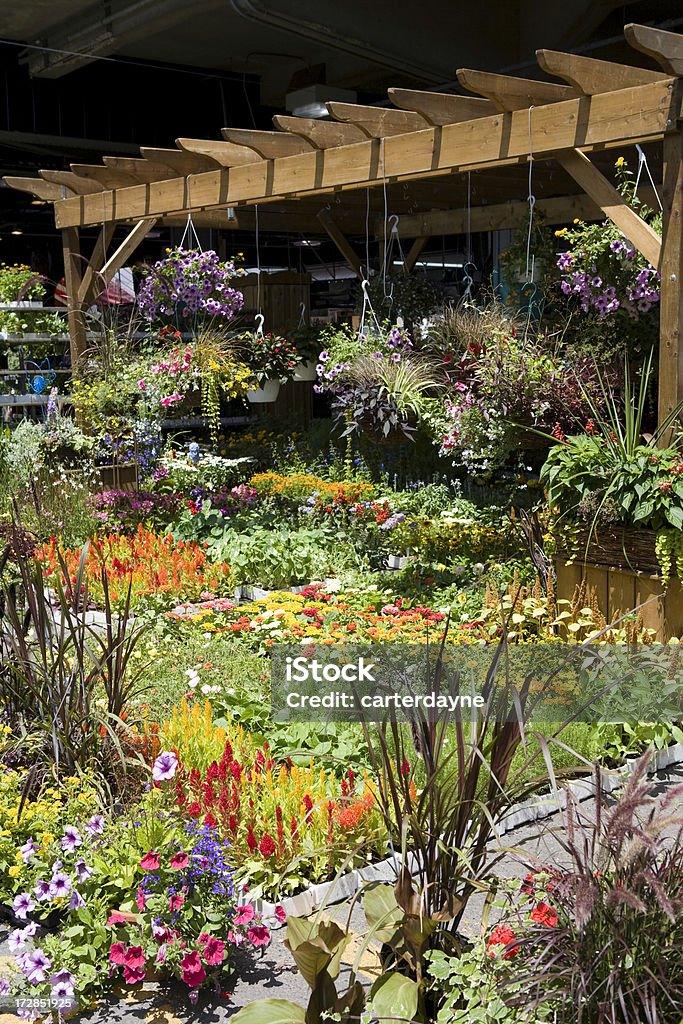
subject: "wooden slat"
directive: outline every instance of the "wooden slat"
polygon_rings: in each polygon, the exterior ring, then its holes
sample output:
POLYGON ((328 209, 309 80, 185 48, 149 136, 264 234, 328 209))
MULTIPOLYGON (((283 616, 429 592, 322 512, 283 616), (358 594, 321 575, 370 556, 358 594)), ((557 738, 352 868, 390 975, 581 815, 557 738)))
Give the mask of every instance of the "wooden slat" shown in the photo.
POLYGON ((667 640, 673 637, 680 638, 683 633, 683 589, 681 585, 681 581, 677 578, 673 578, 669 583, 664 601, 665 619, 665 635, 662 639, 667 640))
POLYGON ((418 113, 434 125, 440 125, 464 121, 492 115, 497 110, 490 101, 483 98, 398 88, 389 88, 388 94, 391 101, 396 107, 418 113))
POLYGON ((583 572, 588 594, 588 603, 594 594, 599 608, 599 609, 607 619, 608 615, 608 569, 604 567, 587 564, 583 568, 583 572))
POLYGON ((418 131, 428 126, 429 122, 423 117, 415 112, 390 108, 366 106, 335 101, 330 101, 326 105, 331 116, 339 121, 353 124, 362 129, 370 138, 384 138, 410 132, 418 131))
MULTIPOLYGON (((451 210, 436 210, 418 214, 401 215, 399 228, 402 238, 466 233, 468 226, 468 214, 464 208, 451 210)), ((572 196, 536 200, 535 211, 542 216, 548 225, 571 224, 576 218, 589 221, 604 220, 605 213, 590 196, 583 194, 572 196)), ((472 232, 485 232, 497 230, 512 230, 524 224, 528 218, 529 204, 525 201, 473 206, 469 214, 469 227, 472 232)), ((656 201, 654 189, 648 188, 638 191, 644 201, 653 207, 656 201)), ((381 219, 374 224, 374 236, 380 240, 384 235, 384 225, 381 219)))
POLYGON ((84 311, 77 297, 81 282, 81 259, 79 230, 75 227, 67 227, 62 230, 62 240, 64 264, 64 274, 67 297, 67 312, 70 340, 70 357, 72 373, 77 377, 79 366, 86 348, 86 335, 84 311))
POLYGON ((354 125, 308 118, 283 115, 275 115, 272 120, 277 129, 300 136, 308 141, 317 149, 323 150, 340 146, 348 145, 365 140, 368 136, 362 130, 354 125))
POLYGON ((641 253, 655 268, 659 266, 661 251, 661 238, 634 210, 614 187, 579 149, 558 155, 558 162, 576 181, 641 253))
POLYGON ((108 189, 119 188, 124 188, 128 186, 138 184, 134 175, 118 170, 101 165, 77 164, 75 163, 70 165, 73 173, 81 177, 94 180, 108 189))
POLYGON ((405 258, 404 267, 405 271, 409 273, 414 269, 416 263, 423 252, 429 240, 429 236, 418 236, 413 242, 405 258))
POLYGON ((64 199, 64 187, 47 181, 42 178, 5 176, 3 179, 8 186, 17 190, 23 191, 35 196, 42 200, 54 201, 64 199))
POLYGON ((613 622, 623 615, 632 611, 636 605, 635 594, 635 578, 633 573, 610 568, 608 572, 608 606, 606 612, 607 622, 613 622))
POLYGON ((249 148, 265 159, 272 159, 297 155, 311 151, 314 147, 308 142, 299 136, 294 136, 284 133, 246 129, 224 128, 221 133, 226 141, 249 148))
POLYGON ((209 160, 215 165, 226 167, 231 167, 258 161, 263 158, 253 149, 243 145, 237 145, 232 142, 184 138, 178 138, 175 142, 181 150, 190 153, 197 154, 209 160))
POLYGON ((99 275, 105 285, 110 283, 114 276, 125 264, 129 258, 157 222, 157 218, 152 218, 139 221, 103 266, 99 275))
POLYGON ((167 165, 140 158, 113 156, 104 156, 103 161, 106 166, 114 170, 118 170, 130 175, 136 182, 152 182, 158 180, 163 180, 175 176, 175 172, 167 165))
POLYGON ((663 591, 662 581, 656 577, 641 574, 637 574, 635 578, 635 606, 641 606, 637 612, 643 622, 644 626, 655 630, 658 638, 662 638, 665 631, 665 621, 663 591))
POLYGON ((539 65, 547 74, 563 79, 579 92, 589 96, 618 89, 648 84, 660 80, 665 77, 662 73, 607 61, 546 49, 537 49, 536 54, 539 65))
POLYGON ((555 565, 556 581, 555 588, 555 592, 557 599, 572 601, 574 597, 576 589, 582 581, 582 570, 580 565, 574 562, 570 563, 566 562, 563 558, 555 558, 555 565))
POLYGON ((102 289, 97 286, 96 278, 100 273, 100 269, 105 262, 106 252, 114 233, 116 225, 110 221, 101 228, 90 259, 83 275, 79 288, 77 298, 79 303, 86 307, 97 297, 97 293, 102 289))
POLYGON ((200 173, 214 170, 216 166, 216 161, 198 154, 181 151, 177 149, 163 149, 148 147, 141 147, 140 152, 144 158, 156 163, 161 163, 172 169, 178 175, 184 177, 190 174, 200 173))
POLYGON ((634 23, 630 23, 624 26, 625 38, 631 46, 653 58, 668 75, 683 76, 683 35, 634 23))
POLYGON ((236 206, 241 202, 264 202, 272 198, 319 195, 346 188, 353 190, 382 183, 382 169, 387 180, 408 181, 465 169, 484 169, 528 160, 530 145, 537 160, 579 145, 584 151, 661 138, 680 117, 680 98, 673 96, 667 79, 660 83, 542 106, 533 111, 530 140, 528 111, 524 110, 387 138, 381 146, 374 140, 330 150, 320 151, 190 176, 187 180, 177 179, 58 202, 54 205, 58 226, 99 224, 108 219, 129 220, 202 208, 236 206))
POLYGON ((77 175, 70 171, 39 170, 39 174, 45 180, 65 187, 76 195, 87 195, 99 192, 104 191, 105 186, 98 182, 77 175))
POLYGON ((534 106, 540 106, 565 101, 576 95, 576 90, 569 87, 556 84, 501 75, 469 69, 459 69, 456 73, 459 83, 468 90, 486 97, 500 111, 513 111, 534 106))
POLYGON ((342 255, 347 263, 359 278, 363 278, 363 273, 360 259, 335 221, 330 211, 326 208, 317 213, 318 219, 323 227, 342 255))
MULTIPOLYGON (((661 275, 661 290, 659 306, 660 329, 659 348, 659 380, 658 413, 660 424, 664 421, 683 398, 683 134, 680 130, 665 137, 663 149, 664 165, 662 200, 664 206, 661 275)), ((662 445, 668 444, 671 438, 662 436, 662 445)))

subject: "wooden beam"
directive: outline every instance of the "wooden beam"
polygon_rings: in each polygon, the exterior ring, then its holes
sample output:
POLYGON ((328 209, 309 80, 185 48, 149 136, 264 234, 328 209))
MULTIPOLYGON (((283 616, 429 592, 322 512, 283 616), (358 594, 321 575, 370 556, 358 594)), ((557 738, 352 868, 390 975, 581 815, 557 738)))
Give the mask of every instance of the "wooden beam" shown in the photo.
POLYGON ((563 79, 580 93, 587 95, 593 95, 618 89, 648 84, 659 81, 664 77, 662 73, 635 67, 547 49, 537 49, 536 55, 539 66, 548 74, 563 79))
MULTIPOLYGON (((680 130, 664 137, 664 173, 662 190, 663 210, 663 226, 660 309, 659 380, 658 413, 660 424, 664 422, 671 412, 683 398, 683 135, 680 130)), ((662 442, 665 446, 671 438, 663 436, 662 442)))
MULTIPOLYGON (((400 237, 407 238, 417 238, 424 236, 464 234, 468 227, 468 213, 463 207, 451 210, 436 210, 418 214, 400 216, 400 237)), ((535 209, 548 225, 571 224, 575 219, 594 221, 605 219, 604 211, 585 193, 572 196, 536 200, 535 209)), ((528 217, 529 206, 527 201, 501 203, 473 206, 469 214, 469 225, 472 232, 487 232, 497 230, 512 230, 524 224, 528 217)), ((648 205, 653 205, 656 201, 654 190, 647 188, 638 191, 648 205)), ((376 239, 384 238, 384 222, 379 220, 374 223, 373 233, 376 239)))
POLYGON ((215 165, 223 167, 237 166, 258 161, 262 159, 254 150, 242 145, 237 145, 232 142, 183 138, 178 138, 175 142, 182 151, 200 155, 211 161, 215 165))
POLYGON ((109 284, 115 275, 124 265, 157 222, 158 218, 152 218, 139 221, 103 266, 99 275, 105 286, 109 284))
POLYGON ((541 106, 565 101, 578 94, 575 89, 557 84, 519 78, 468 69, 459 69, 456 73, 459 83, 468 90, 486 97, 500 111, 514 111, 534 106, 541 106))
POLYGON ((192 174, 207 172, 215 169, 217 161, 198 154, 181 151, 177 149, 162 149, 150 147, 141 147, 140 152, 144 158, 156 163, 161 163, 172 169, 178 176, 183 177, 192 174))
POLYGON ((652 266, 658 267, 661 255, 661 239, 651 226, 645 222, 612 185, 581 151, 575 151, 559 154, 557 159, 560 164, 596 203, 652 266))
POLYGON ((354 125, 308 118, 282 115, 274 115, 273 122, 277 129, 297 135, 305 139, 315 148, 323 150, 348 145, 365 140, 368 136, 362 130, 354 125))
POLYGON ((87 346, 85 317, 83 308, 78 299, 78 294, 81 283, 81 265, 80 238, 78 228, 74 227, 62 228, 62 241, 64 264, 64 274, 67 297, 67 312, 70 340, 70 358, 72 374, 76 377, 79 371, 79 366, 87 346))
POLYGON ((575 98, 534 109, 530 135, 527 109, 462 123, 429 128, 385 139, 381 147, 376 139, 326 151, 315 150, 300 155, 221 170, 57 202, 54 207, 58 226, 100 224, 108 220, 127 220, 256 202, 325 194, 346 189, 355 190, 392 181, 420 180, 466 169, 477 170, 527 162, 531 145, 535 159, 550 159, 556 152, 577 147, 588 151, 661 138, 681 116, 681 99, 672 94, 670 78, 659 83, 588 97, 575 98))
POLYGON ((103 156, 103 162, 107 167, 129 174, 136 182, 152 182, 158 180, 164 180, 175 176, 175 172, 167 165, 140 158, 113 156, 103 156))
POLYGON ((633 23, 625 24, 624 31, 626 40, 632 47, 650 56, 659 64, 667 75, 683 76, 683 35, 633 23))
POLYGON ((311 151, 313 147, 309 142, 299 136, 292 136, 285 133, 244 129, 224 128, 221 133, 226 141, 251 149, 264 159, 271 159, 296 155, 311 151))
POLYGON ((347 263, 359 279, 363 278, 363 273, 360 259, 336 223, 331 213, 328 209, 322 209, 317 216, 319 221, 342 255, 347 263))
POLYGON ((55 183, 50 183, 41 178, 5 176, 3 179, 7 185, 9 187, 26 192, 42 200, 53 201, 65 198, 65 188, 55 183))
POLYGON ((494 105, 487 99, 475 97, 398 88, 390 88, 387 92, 392 103, 397 107, 418 113, 432 124, 439 125, 464 121, 492 115, 497 111, 494 105))
POLYGON ((76 195, 86 195, 104 191, 105 189, 104 185, 89 179, 81 177, 69 171, 40 170, 39 174, 45 180, 65 187, 76 195))
POLYGON ((375 138, 383 138, 421 130, 429 126, 429 122, 418 113, 390 108, 374 107, 334 101, 330 101, 326 105, 330 115, 338 121, 354 124, 365 132, 368 137, 375 138))
POLYGON ((79 304, 86 308, 90 306, 99 292, 96 279, 101 272, 100 268, 104 265, 107 250, 117 226, 112 222, 104 224, 101 228, 90 259, 82 278, 77 297, 79 304))
POLYGON ((84 178, 91 179, 109 189, 123 187, 138 184, 134 176, 128 173, 101 165, 77 164, 75 163, 70 165, 73 173, 84 178))
POLYGON ((405 258, 404 264, 404 268, 407 273, 412 272, 416 263, 423 252, 429 240, 429 236, 418 236, 415 239, 405 258))

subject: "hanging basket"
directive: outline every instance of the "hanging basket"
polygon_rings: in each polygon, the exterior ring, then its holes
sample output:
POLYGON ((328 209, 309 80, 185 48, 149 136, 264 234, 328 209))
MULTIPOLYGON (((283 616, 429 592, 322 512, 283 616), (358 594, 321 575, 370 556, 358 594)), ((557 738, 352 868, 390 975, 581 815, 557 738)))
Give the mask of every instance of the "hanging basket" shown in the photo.
POLYGON ((316 363, 313 361, 299 364, 295 369, 293 377, 294 381, 312 382, 317 379, 316 363))
POLYGON ((280 389, 280 382, 277 378, 272 380, 265 380, 259 388, 248 390, 246 396, 248 401, 253 404, 263 404, 275 402, 278 396, 280 389))

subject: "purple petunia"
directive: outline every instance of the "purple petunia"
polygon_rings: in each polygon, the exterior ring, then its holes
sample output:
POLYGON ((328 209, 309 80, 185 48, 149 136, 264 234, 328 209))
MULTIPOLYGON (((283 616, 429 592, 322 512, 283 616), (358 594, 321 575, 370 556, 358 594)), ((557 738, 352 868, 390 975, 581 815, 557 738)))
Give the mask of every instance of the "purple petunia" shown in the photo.
POLYGON ((67 826, 64 831, 64 835, 61 842, 62 849, 66 852, 73 853, 77 847, 81 846, 83 841, 79 831, 75 826, 67 826))
POLYGON ((13 909, 15 916, 21 920, 25 920, 30 912, 35 909, 36 904, 35 903, 28 892, 19 893, 14 899, 13 904, 13 909))
POLYGON ((51 968, 51 962, 42 949, 36 948, 31 953, 24 957, 22 970, 30 984, 38 984, 46 981, 46 972, 51 968))
POLYGON ((53 891, 51 882, 45 879, 38 879, 33 890, 37 900, 40 902, 53 899, 53 891))
POLYGON ((79 882, 85 882, 93 873, 93 868, 87 866, 83 858, 79 858, 75 863, 74 868, 79 882))
POLYGON ((91 836, 103 834, 105 824, 103 815, 99 814, 95 814, 85 825, 85 831, 91 836))
POLYGON ((57 872, 52 876, 51 885, 52 891, 54 898, 65 897, 71 892, 72 886, 72 882, 68 875, 62 872, 57 872))
POLYGON ((178 760, 176 755, 171 751, 163 751, 156 759, 153 766, 152 776, 155 782, 167 781, 173 778, 176 772, 178 765, 178 760))
POLYGON ((33 855, 36 851, 37 847, 33 839, 31 837, 26 843, 21 846, 19 851, 24 862, 24 863, 28 863, 33 855))

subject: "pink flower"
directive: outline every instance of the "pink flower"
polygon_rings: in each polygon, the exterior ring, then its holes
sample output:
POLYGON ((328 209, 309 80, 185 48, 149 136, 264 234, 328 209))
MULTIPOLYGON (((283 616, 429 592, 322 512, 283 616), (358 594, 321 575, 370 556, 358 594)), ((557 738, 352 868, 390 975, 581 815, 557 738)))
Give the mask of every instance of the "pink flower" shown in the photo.
POLYGON ((133 969, 136 969, 144 967, 146 960, 144 952, 141 946, 132 946, 124 953, 124 961, 125 965, 133 969))
POLYGON ((169 910, 172 912, 180 910, 183 905, 185 901, 185 897, 182 893, 178 893, 173 895, 169 899, 169 910))
POLYGON ((113 911, 110 915, 106 923, 106 927, 111 927, 119 924, 128 923, 131 919, 132 915, 127 915, 117 911, 113 911))
POLYGON ((109 959, 112 964, 121 965, 125 963, 125 945, 121 942, 117 942, 110 945, 109 959))
POLYGON ((215 966, 223 962, 225 958, 225 945, 223 941, 214 937, 210 937, 206 943, 203 950, 203 958, 207 965, 215 966))
POLYGON ((152 851, 147 852, 139 862, 141 868, 146 871, 150 871, 158 869, 160 865, 160 861, 158 855, 152 851))
POLYGON ((136 904, 140 912, 144 911, 145 907, 145 896, 141 888, 138 888, 136 896, 136 904))
POLYGON ((280 923, 285 923, 287 915, 282 905, 277 905, 274 910, 274 914, 276 918, 280 923))
POLYGON ((138 968, 131 968, 127 966, 124 966, 123 974, 125 982, 130 985, 134 985, 144 981, 146 973, 144 967, 138 968))
POLYGON ((167 957, 167 945, 162 945, 159 949, 156 956, 155 961, 158 964, 165 964, 167 957))
POLYGON ((233 925, 245 925, 252 921, 255 915, 254 907, 248 904, 236 907, 235 915, 233 919, 233 925))
POLYGON ((257 947, 261 947, 269 944, 271 936, 268 928, 263 925, 256 925, 248 930, 247 935, 253 946, 257 947))
POLYGON ((169 865, 172 869, 181 870, 188 866, 189 859, 186 853, 181 852, 175 854, 170 858, 169 865))
POLYGON ((206 977, 206 972, 201 960, 198 952, 193 951, 184 955, 180 963, 182 974, 182 979, 190 988, 199 987, 206 977))

